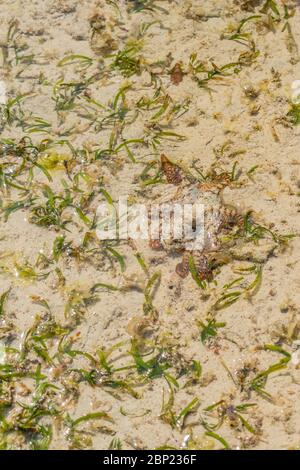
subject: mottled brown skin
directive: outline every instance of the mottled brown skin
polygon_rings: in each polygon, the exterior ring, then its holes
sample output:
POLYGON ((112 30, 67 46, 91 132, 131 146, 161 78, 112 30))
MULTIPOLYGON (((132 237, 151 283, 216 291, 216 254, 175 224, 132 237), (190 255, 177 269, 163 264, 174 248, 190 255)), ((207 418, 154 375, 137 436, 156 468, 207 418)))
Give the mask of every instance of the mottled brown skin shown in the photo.
POLYGON ((149 241, 149 245, 151 249, 156 250, 161 250, 163 247, 159 239, 152 239, 149 241))
POLYGON ((177 264, 176 269, 176 273, 182 278, 186 278, 188 275, 190 270, 189 267, 189 263, 188 263, 181 261, 181 262, 177 264))

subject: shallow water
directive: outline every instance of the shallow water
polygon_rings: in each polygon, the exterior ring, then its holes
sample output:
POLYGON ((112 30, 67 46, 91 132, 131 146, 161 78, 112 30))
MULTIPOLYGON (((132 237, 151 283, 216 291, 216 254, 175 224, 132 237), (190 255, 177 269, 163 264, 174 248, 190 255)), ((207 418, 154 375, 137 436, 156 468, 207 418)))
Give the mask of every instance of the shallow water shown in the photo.
POLYGON ((212 0, 164 1, 60 1, 1 1, 1 23, 0 122, 1 130, 0 327, 0 447, 5 448, 96 448, 150 449, 161 447, 200 449, 222 449, 221 442, 205 434, 212 428, 234 449, 281 449, 300 447, 299 397, 299 279, 298 240, 299 226, 299 174, 300 109, 294 99, 293 81, 300 79, 300 18, 299 3, 290 1, 287 15, 280 0, 271 10, 265 2, 212 0), (232 244, 214 260, 213 281, 202 284, 196 276, 178 277, 174 271, 182 255, 168 250, 155 251, 144 241, 100 241, 95 234, 97 206, 105 202, 112 207, 120 196, 127 196, 130 203, 149 203, 164 194, 167 181, 159 160, 164 153, 191 181, 212 186, 226 180, 225 199, 244 215, 245 226, 241 242, 232 244))

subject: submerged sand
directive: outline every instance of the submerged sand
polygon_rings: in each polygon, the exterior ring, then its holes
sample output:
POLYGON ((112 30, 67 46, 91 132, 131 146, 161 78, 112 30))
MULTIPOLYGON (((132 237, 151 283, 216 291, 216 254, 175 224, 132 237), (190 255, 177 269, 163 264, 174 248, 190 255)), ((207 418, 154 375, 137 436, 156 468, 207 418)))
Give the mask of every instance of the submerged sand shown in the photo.
POLYGON ((300 447, 299 394, 300 375, 299 258, 299 158, 300 128, 297 124, 297 104, 293 109, 291 84, 300 78, 300 1, 265 2, 236 0, 92 1, 0 1, 2 66, 0 79, 6 89, 6 97, 1 100, 1 149, 0 312, 1 367, 0 372, 0 447, 5 448, 42 448, 147 449, 162 448, 217 449, 292 449, 300 447), (254 222, 271 230, 275 237, 266 231, 242 248, 236 247, 214 272, 214 279, 203 290, 191 276, 181 280, 174 272, 179 256, 165 251, 154 251, 145 243, 108 243, 97 240, 93 222, 99 202, 116 203, 120 195, 128 195, 131 202, 144 202, 165 191, 164 175, 160 173, 160 157, 162 153, 196 178, 211 174, 212 168, 235 176, 226 189, 227 198, 244 214, 252 210, 254 222))

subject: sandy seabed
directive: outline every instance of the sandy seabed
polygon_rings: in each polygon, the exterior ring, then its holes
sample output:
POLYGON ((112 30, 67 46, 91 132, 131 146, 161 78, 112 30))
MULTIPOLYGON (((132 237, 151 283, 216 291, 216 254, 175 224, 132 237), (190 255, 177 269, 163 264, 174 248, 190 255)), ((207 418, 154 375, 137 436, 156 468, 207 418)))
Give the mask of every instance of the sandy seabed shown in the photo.
POLYGON ((0 447, 4 449, 157 449, 297 449, 300 445, 300 351, 299 282, 300 108, 295 81, 300 79, 300 1, 184 0, 86 1, 0 0, 0 46, 2 53, 0 79, 0 213, 0 447), (209 255, 209 276, 193 270, 183 279, 174 272, 182 254, 167 246, 156 251, 145 242, 99 240, 95 234, 98 204, 116 205, 119 196, 128 196, 129 203, 146 203, 172 194, 161 157, 163 153, 184 176, 187 184, 233 207, 240 216, 239 226, 228 232, 217 255, 209 255))

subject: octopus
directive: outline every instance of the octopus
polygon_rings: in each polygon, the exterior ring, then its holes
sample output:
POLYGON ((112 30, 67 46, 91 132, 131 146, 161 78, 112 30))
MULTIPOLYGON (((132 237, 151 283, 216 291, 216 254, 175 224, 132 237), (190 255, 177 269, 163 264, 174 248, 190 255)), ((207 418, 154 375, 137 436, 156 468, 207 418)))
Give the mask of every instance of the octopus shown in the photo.
MULTIPOLYGON (((222 190, 229 182, 224 175, 220 178, 216 175, 212 182, 208 183, 193 182, 185 176, 181 168, 169 160, 165 155, 161 155, 161 168, 166 180, 165 190, 150 204, 150 214, 154 204, 156 205, 176 203, 181 205, 188 204, 192 205, 202 204, 204 208, 204 222, 202 242, 200 249, 194 241, 187 242, 186 238, 179 239, 171 235, 167 240, 162 236, 161 221, 160 217, 159 235, 149 241, 150 247, 155 250, 163 250, 167 252, 174 252, 182 255, 182 260, 176 265, 176 273, 182 278, 186 278, 193 268, 201 281, 211 281, 213 277, 213 270, 216 266, 216 260, 219 254, 226 251, 228 236, 241 228, 244 218, 234 206, 224 203, 222 196, 222 190)), ((193 213, 192 217, 193 225, 195 221, 193 213)))

